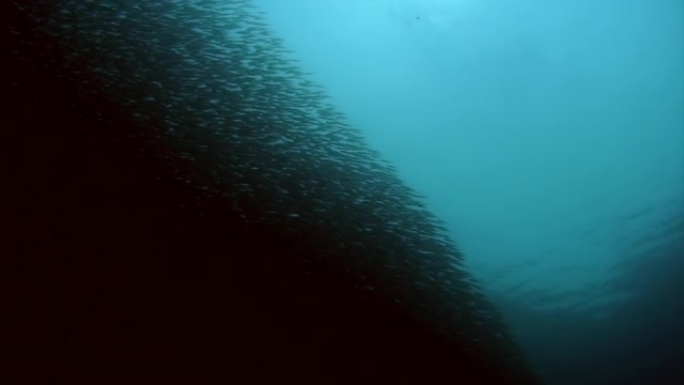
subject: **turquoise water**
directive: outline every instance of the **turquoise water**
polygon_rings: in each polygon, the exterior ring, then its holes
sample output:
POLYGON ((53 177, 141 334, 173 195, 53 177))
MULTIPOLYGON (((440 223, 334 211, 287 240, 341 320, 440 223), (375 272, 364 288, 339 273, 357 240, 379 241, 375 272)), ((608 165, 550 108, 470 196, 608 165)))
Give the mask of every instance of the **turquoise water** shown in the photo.
POLYGON ((682 340, 674 328, 682 314, 681 284, 678 278, 684 263, 684 4, 679 1, 552 1, 388 0, 384 1, 258 0, 272 27, 312 79, 325 86, 335 103, 365 134, 374 148, 395 165, 404 181, 427 197, 428 206, 444 221, 466 256, 467 265, 493 298, 501 303, 531 356, 551 384, 668 384, 682 354, 682 340))

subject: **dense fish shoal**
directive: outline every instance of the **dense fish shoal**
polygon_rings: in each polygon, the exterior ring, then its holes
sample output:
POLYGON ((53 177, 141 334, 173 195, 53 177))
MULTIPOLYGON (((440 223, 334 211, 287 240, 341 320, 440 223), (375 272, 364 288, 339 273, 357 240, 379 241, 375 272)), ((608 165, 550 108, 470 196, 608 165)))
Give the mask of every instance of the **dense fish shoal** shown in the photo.
POLYGON ((325 97, 325 90, 309 81, 248 1, 9 1, 5 31, 9 59, 3 72, 5 97, 0 158, 0 341, 11 369, 3 374, 16 383, 190 383, 216 381, 327 383, 460 383, 539 384, 495 309, 462 266, 462 257, 441 223, 345 119, 325 97))

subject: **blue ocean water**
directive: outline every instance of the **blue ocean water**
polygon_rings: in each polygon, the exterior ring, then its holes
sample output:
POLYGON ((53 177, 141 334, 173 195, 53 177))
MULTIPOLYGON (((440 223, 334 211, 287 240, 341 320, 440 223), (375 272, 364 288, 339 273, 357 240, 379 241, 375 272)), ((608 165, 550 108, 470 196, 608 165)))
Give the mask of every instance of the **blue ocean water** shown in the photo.
POLYGON ((366 135, 371 145, 396 166, 403 180, 427 198, 428 205, 448 226, 451 234, 463 250, 470 270, 500 307, 533 364, 549 384, 683 384, 684 339, 679 326, 684 320, 684 113, 684 3, 674 0, 486 1, 458 0, 300 0, 295 2, 257 0, 270 25, 313 80, 324 86, 335 104, 366 135))

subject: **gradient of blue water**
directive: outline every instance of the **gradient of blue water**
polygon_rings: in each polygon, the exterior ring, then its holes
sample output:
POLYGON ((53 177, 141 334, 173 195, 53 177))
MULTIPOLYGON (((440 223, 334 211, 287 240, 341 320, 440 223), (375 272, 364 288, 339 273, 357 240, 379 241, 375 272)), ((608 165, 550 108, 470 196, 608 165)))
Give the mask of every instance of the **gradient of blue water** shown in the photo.
POLYGON ((503 309, 536 366, 551 384, 675 384, 679 357, 684 357, 684 342, 676 330, 682 320, 684 252, 684 3, 676 0, 579 0, 574 2, 529 0, 344 0, 257 0, 273 27, 313 79, 325 86, 334 103, 366 134, 370 144, 396 165, 404 181, 427 197, 430 208, 445 221, 467 257, 470 268, 503 309))

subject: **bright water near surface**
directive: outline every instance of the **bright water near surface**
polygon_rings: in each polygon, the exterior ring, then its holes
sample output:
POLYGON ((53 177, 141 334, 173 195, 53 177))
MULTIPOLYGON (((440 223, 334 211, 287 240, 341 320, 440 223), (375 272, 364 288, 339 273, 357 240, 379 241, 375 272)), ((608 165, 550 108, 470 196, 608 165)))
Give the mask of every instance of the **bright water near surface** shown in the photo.
POLYGON ((431 209, 444 220, 466 256, 469 267, 501 308, 537 370, 551 384, 683 384, 684 341, 679 325, 684 323, 684 135, 684 3, 677 0, 580 0, 576 1, 430 0, 258 0, 272 27, 312 79, 325 86, 335 103, 366 136, 372 145, 397 167, 402 179, 425 196, 431 209))

